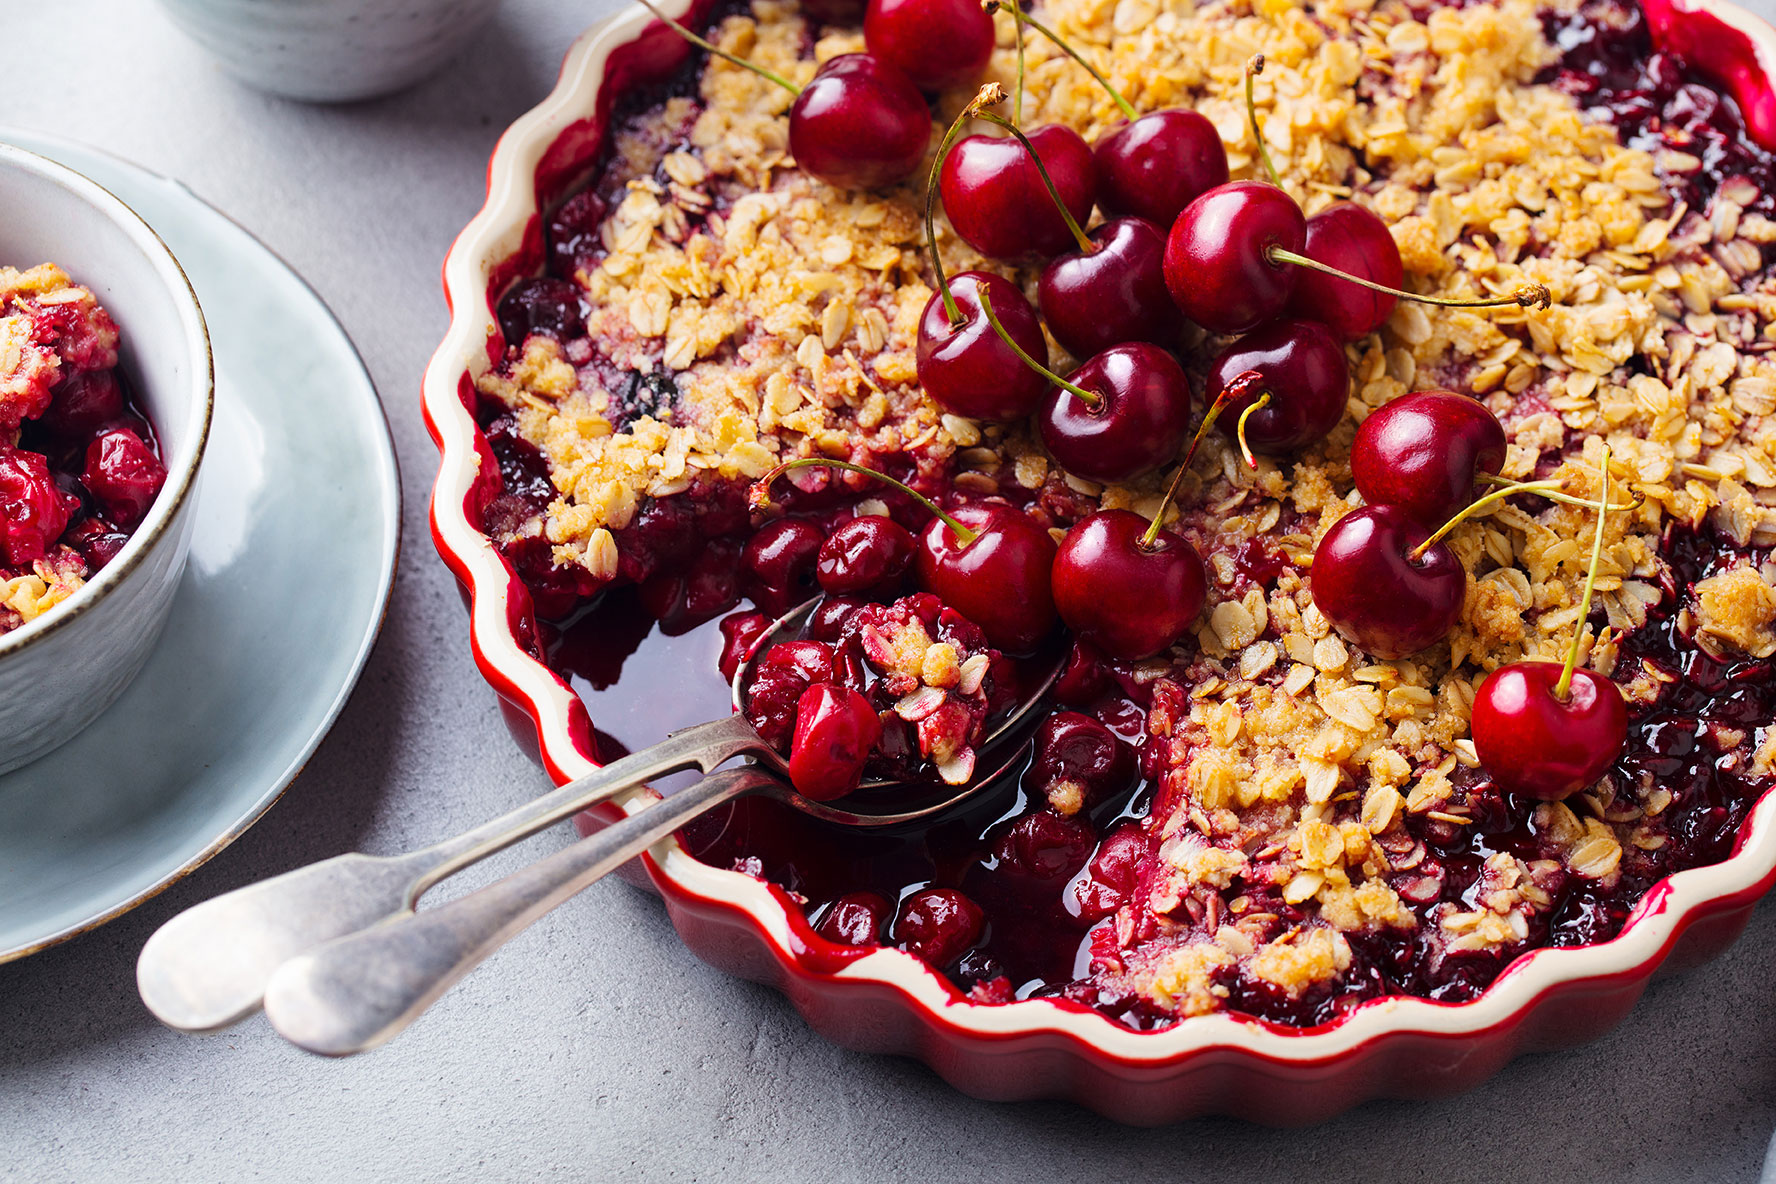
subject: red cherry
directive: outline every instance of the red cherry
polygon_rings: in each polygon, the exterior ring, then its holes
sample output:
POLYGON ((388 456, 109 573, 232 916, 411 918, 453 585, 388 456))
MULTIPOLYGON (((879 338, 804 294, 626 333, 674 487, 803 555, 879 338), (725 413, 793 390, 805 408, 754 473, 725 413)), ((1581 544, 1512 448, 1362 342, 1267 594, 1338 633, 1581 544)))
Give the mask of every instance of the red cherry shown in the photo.
POLYGON ((952 516, 977 536, 965 547, 942 519, 934 518, 921 534, 915 565, 918 586, 938 596, 945 605, 979 626, 994 647, 1013 653, 1028 652, 1051 631, 1056 617, 1050 582, 1056 547, 1047 530, 1019 509, 1003 505, 976 505, 952 510, 952 516))
POLYGON ((1489 675, 1477 692, 1472 713, 1472 736, 1481 764, 1502 788, 1542 799, 1561 799, 1595 784, 1622 753, 1626 743, 1628 723, 1624 698, 1614 681, 1586 668, 1575 668, 1565 701, 1555 695, 1564 667, 1559 662, 1527 661, 1502 666, 1489 675))
POLYGON ((658 622, 663 636, 679 636, 732 609, 740 599, 740 548, 733 539, 711 540, 686 571, 679 573, 656 573, 639 586, 641 604, 658 622))
POLYGON ((723 639, 723 644, 718 660, 718 666, 724 681, 731 684, 740 667, 750 654, 759 638, 769 630, 773 619, 760 612, 742 611, 723 618, 718 627, 723 639))
POLYGON ((789 118, 790 150, 800 168, 811 176, 839 188, 866 189, 890 185, 911 176, 922 163, 931 141, 930 110, 914 84, 898 70, 873 55, 853 53, 836 56, 822 65, 792 105, 789 118))
POLYGON ((1164 263, 1167 284, 1174 301, 1186 316, 1214 334, 1240 334, 1278 315, 1287 304, 1300 268, 1271 260, 1266 252, 1274 246, 1299 253, 1305 242, 1306 220, 1298 204, 1278 187, 1258 181, 1238 181, 1214 188, 1198 197, 1180 214, 1169 233, 1164 263))
POLYGON ((1184 635, 1201 610, 1206 592, 1206 572, 1198 552, 1185 538, 1168 530, 1159 530, 1151 547, 1143 542, 1151 523, 1128 509, 1099 510, 1074 526, 1058 547, 1051 582, 1056 609, 1070 630, 1115 657, 1136 660, 1164 651, 1184 635))
POLYGON ((894 926, 894 937, 906 951, 939 968, 954 962, 979 941, 984 928, 985 916, 976 903, 961 893, 951 889, 927 888, 914 893, 903 902, 894 926))
POLYGON ((1069 376, 1069 383, 1098 396, 1095 404, 1060 386, 1051 391, 1038 415, 1038 426, 1045 445, 1058 463, 1077 476, 1105 483, 1121 482, 1150 472, 1176 458, 1190 431, 1191 394, 1188 378, 1174 357, 1159 347, 1143 341, 1114 346, 1093 357, 1069 376))
POLYGON ((764 740, 779 751, 788 751, 797 717, 800 698, 811 684, 833 681, 835 669, 835 650, 828 644, 805 639, 776 643, 760 655, 750 682, 743 687, 745 714, 764 740))
POLYGON ((79 500, 60 489, 50 472, 46 458, 38 453, 0 446, 0 557, 8 567, 23 568, 46 556, 62 534, 73 514, 81 508, 79 500))
POLYGON ((1216 423, 1230 437, 1238 432, 1242 413, 1267 392, 1270 401, 1245 419, 1244 438, 1254 451, 1268 455, 1288 455, 1323 439, 1343 417, 1349 396, 1350 372, 1341 343, 1323 324, 1305 320, 1278 320, 1262 326, 1235 341, 1213 361, 1204 395, 1210 404, 1232 386, 1234 390, 1216 423), (1235 384, 1235 380, 1254 371, 1259 377, 1235 384))
POLYGON ((1034 739, 1033 756, 1028 775, 1034 789, 1047 796, 1071 786, 1077 788, 1082 803, 1091 804, 1126 788, 1136 772, 1133 750, 1099 721, 1079 712, 1062 711, 1045 720, 1034 739))
POLYGON ((1228 161, 1223 143, 1210 120, 1194 110, 1170 109, 1145 114, 1108 132, 1097 140, 1093 150, 1099 178, 1098 202, 1107 217, 1136 215, 1168 228, 1186 206, 1202 194, 1229 181, 1228 161))
POLYGON ((1166 290, 1163 264, 1165 236, 1158 226, 1139 217, 1108 220, 1089 234, 1097 249, 1089 254, 1075 250, 1055 257, 1042 271, 1038 283, 1038 303, 1049 330, 1065 349, 1082 359, 1124 342, 1144 341, 1167 346, 1174 345, 1181 330, 1181 319, 1166 290))
POLYGON ((974 0, 869 0, 863 21, 864 42, 869 52, 903 72, 917 87, 927 91, 941 91, 959 87, 978 79, 985 69, 995 45, 994 20, 974 0))
MULTIPOLYGON (((1396 290, 1404 283, 1404 269, 1398 247, 1383 221, 1371 210, 1351 202, 1337 202, 1307 220, 1303 255, 1321 263, 1396 290)), ((1375 291, 1321 272, 1300 268, 1288 307, 1291 315, 1321 321, 1346 341, 1360 338, 1382 326, 1399 300, 1394 294, 1375 291)))
MULTIPOLYGON (((1017 139, 976 134, 958 140, 943 161, 939 184, 944 209, 958 235, 982 254, 995 258, 1015 259, 1031 253, 1053 255, 1076 245, 1031 156, 1017 139)), ((1082 226, 1088 219, 1095 200, 1096 180, 1092 152, 1080 135, 1065 125, 1049 124, 1026 132, 1068 210, 1082 226)), ((1000 311, 996 291, 991 293, 996 313, 1000 311)))
POLYGON ((62 440, 70 440, 87 435, 124 414, 125 401, 114 371, 107 369, 76 370, 64 377, 53 389, 51 403, 38 422, 62 440))
POLYGON ((816 567, 819 584, 828 593, 865 593, 898 582, 912 564, 916 543, 910 531, 881 515, 867 515, 852 519, 835 529, 820 546, 816 567))
POLYGON ((117 428, 99 435, 88 446, 81 480, 104 507, 109 517, 122 527, 134 527, 142 520, 165 482, 166 470, 154 452, 135 432, 125 428, 117 428))
POLYGON ((917 377, 928 395, 943 409, 957 415, 988 421, 1012 421, 1027 418, 1040 403, 1050 384, 1016 355, 994 330, 981 309, 979 294, 984 287, 996 317, 1019 347, 1035 357, 1046 357, 1047 347, 1038 318, 1016 283, 991 273, 969 271, 951 278, 950 290, 964 318, 961 324, 952 328, 940 293, 932 296, 921 317, 916 353, 917 377))
POLYGON ((761 609, 775 617, 804 600, 814 591, 817 557, 826 539, 824 532, 807 519, 782 518, 767 523, 747 541, 741 553, 741 564, 746 576, 746 591, 761 609))
POLYGON ((844 796, 860 784, 864 767, 881 735, 881 721, 867 699, 855 690, 826 682, 810 684, 798 700, 795 726, 788 761, 789 779, 799 793, 812 800, 823 801, 844 796))
MULTIPOLYGON (((1048 810, 1038 810, 1019 819, 1008 829, 995 846, 996 872, 1000 877, 1009 877, 1021 890, 1053 893, 1087 864, 1097 844, 1097 836, 1089 821, 1079 817, 1062 817, 1048 810)), ((1134 763, 1130 759, 1127 770, 1132 773, 1134 763)))
POLYGON ((1474 399, 1448 390, 1412 393, 1373 411, 1357 430, 1351 453, 1351 470, 1357 488, 1367 503, 1395 505, 1420 524, 1436 529, 1473 500, 1476 476, 1482 472, 1498 475, 1505 458, 1507 443, 1503 428, 1491 411, 1474 399))
POLYGON ((864 601, 852 597, 838 596, 829 596, 822 599, 808 617, 806 629, 807 636, 818 641, 835 642, 840 639, 846 622, 855 611, 864 605, 864 601))
POLYGON ((1411 555, 1432 533, 1392 505, 1362 507, 1341 517, 1323 536, 1314 554, 1310 582, 1314 602, 1342 635, 1375 656, 1390 661, 1422 650, 1445 636, 1461 615, 1468 575, 1452 550, 1441 542, 1432 545, 1420 559, 1411 555))
POLYGON ((878 943, 884 926, 894 909, 887 899, 874 892, 860 891, 847 894, 834 901, 815 929, 817 934, 828 941, 850 945, 873 945, 878 943))
POLYGON ((68 529, 62 541, 77 551, 86 563, 89 575, 96 573, 110 563, 129 541, 130 535, 98 517, 87 517, 68 529))

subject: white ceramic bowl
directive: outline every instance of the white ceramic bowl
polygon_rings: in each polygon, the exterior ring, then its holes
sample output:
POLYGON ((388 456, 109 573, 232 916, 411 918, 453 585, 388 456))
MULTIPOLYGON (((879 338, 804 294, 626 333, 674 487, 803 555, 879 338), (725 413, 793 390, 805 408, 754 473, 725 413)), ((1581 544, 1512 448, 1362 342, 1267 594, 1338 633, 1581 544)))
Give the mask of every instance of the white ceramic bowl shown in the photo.
POLYGON ((208 336, 199 304, 179 264, 150 226, 111 193, 70 169, 15 147, 0 144, 0 263, 22 268, 53 261, 93 292, 120 328, 120 364, 159 438, 168 476, 162 491, 121 552, 96 577, 55 609, 0 638, 0 773, 19 767, 57 747, 91 723, 138 673, 160 632, 186 562, 197 473, 208 433, 212 404, 212 370, 208 336))
POLYGON ((261 90, 298 100, 328 102, 360 100, 404 89, 431 74, 464 47, 496 9, 500 0, 161 0, 174 22, 240 81, 261 90))

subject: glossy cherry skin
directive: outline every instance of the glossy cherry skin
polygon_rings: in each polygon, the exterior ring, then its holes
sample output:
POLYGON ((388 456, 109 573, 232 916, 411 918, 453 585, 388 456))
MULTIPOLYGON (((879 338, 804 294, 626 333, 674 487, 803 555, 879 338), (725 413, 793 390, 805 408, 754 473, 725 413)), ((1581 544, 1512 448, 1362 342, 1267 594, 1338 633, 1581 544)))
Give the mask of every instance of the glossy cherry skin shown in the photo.
MULTIPOLYGON (((1031 155, 1014 137, 976 134, 957 140, 943 162, 939 184, 944 209, 959 237, 990 258, 1016 259, 1031 253, 1053 255, 1077 245, 1049 194, 1031 155)), ((1092 152, 1080 135, 1067 126, 1050 124, 1026 132, 1069 212, 1082 227, 1087 222, 1095 201, 1096 179, 1092 152)))
POLYGON ((798 792, 811 800, 823 801, 845 796, 861 782, 864 766, 881 735, 880 719, 867 699, 856 690, 828 682, 810 684, 798 700, 795 726, 788 761, 789 780, 798 792))
POLYGON ((724 642, 717 662, 724 681, 731 684, 737 672, 751 654, 759 639, 768 632, 774 619, 761 611, 741 611, 722 618, 718 627, 724 642))
POLYGON ((894 937, 905 950, 940 968, 954 962, 980 939, 985 923, 984 912, 972 899, 952 889, 929 888, 913 893, 903 902, 894 926, 894 937))
POLYGON ((799 167, 811 176, 839 188, 866 189, 890 185, 913 175, 925 157, 931 137, 931 115, 922 94, 899 70, 869 54, 838 55, 822 65, 792 105, 789 118, 790 149, 799 167))
POLYGON ((1564 798, 1595 784, 1622 753, 1627 739, 1628 718, 1623 696, 1614 681, 1585 667, 1576 668, 1565 702, 1553 693, 1563 671, 1562 663, 1527 661, 1502 666, 1489 675, 1477 692, 1472 714, 1472 737, 1482 766, 1502 788, 1537 798, 1553 800, 1564 798))
POLYGON ((1206 591, 1206 573, 1199 553, 1185 538, 1169 530, 1159 531, 1151 548, 1141 542, 1151 523, 1128 509, 1097 511, 1074 526, 1060 544, 1053 567, 1052 586, 1057 611, 1070 630, 1112 656, 1133 661, 1160 653, 1181 638, 1202 609, 1206 591))
POLYGON ((1304 320, 1280 320, 1258 327, 1229 346, 1212 362, 1204 395, 1210 406, 1232 382, 1251 371, 1261 378, 1243 381, 1217 419, 1217 426, 1230 437, 1236 435, 1241 414, 1267 391, 1271 400, 1246 420, 1245 438, 1254 452, 1276 456, 1289 455, 1323 439, 1343 418, 1349 397, 1350 371, 1341 343, 1322 323, 1304 320))
POLYGON ((1061 711, 1045 720, 1034 737, 1032 761, 1027 776, 1035 788, 1046 795, 1068 783, 1078 788, 1083 805, 1093 803, 1127 787, 1136 772, 1133 750, 1099 721, 1078 711, 1061 711))
POLYGON ((745 575, 746 591, 760 608, 775 618, 814 593, 817 557, 826 539, 824 532, 811 521, 797 518, 782 518, 764 524, 746 543, 741 553, 741 565, 745 575))
POLYGON ((1094 405, 1060 387, 1052 389, 1038 414, 1038 426, 1045 445, 1058 464, 1078 476, 1105 483, 1121 482, 1148 473, 1175 459, 1190 431, 1191 393, 1188 378, 1176 359, 1164 349, 1144 341, 1114 346, 1093 357, 1067 377, 1071 383, 1100 397, 1094 405))
POLYGON ((1323 537, 1315 552, 1309 585, 1316 605, 1342 635, 1376 657, 1391 661, 1415 653, 1443 638, 1461 616, 1468 575, 1452 550, 1439 541, 1419 560, 1409 554, 1432 534, 1395 507, 1381 505, 1358 508, 1338 520, 1323 537))
POLYGON ((1087 357, 1124 342, 1144 341, 1165 346, 1175 345, 1183 323, 1166 290, 1163 265, 1165 236, 1158 226, 1141 218, 1128 217, 1105 222, 1088 235, 1098 247, 1090 254, 1074 250, 1057 256, 1044 267, 1038 282, 1038 305, 1052 335, 1074 357, 1087 357))
POLYGON ((1287 303, 1301 269, 1291 264, 1271 262, 1266 253, 1273 246, 1299 253, 1304 245, 1307 222, 1299 206, 1281 189, 1259 181, 1239 181, 1220 186, 1196 198, 1179 216, 1169 232, 1164 263, 1167 286, 1175 302, 1187 317, 1213 334, 1241 334, 1278 315, 1287 303))
POLYGON ((108 517, 121 526, 134 527, 144 518, 167 478, 166 469, 154 452, 137 433, 127 428, 119 427, 102 433, 88 445, 81 477, 83 484, 105 508, 108 517))
POLYGON ((991 273, 969 271, 950 278, 951 292, 965 320, 952 328, 940 293, 932 295, 921 317, 916 350, 917 376, 926 393, 943 409, 957 415, 991 422, 1005 422, 1026 419, 1041 402, 1049 382, 1020 359, 1000 338, 981 310, 979 296, 984 287, 996 318, 1019 347, 1040 360, 1047 357, 1047 344, 1038 318, 1016 283, 991 273))
POLYGON ((1052 630, 1056 617, 1050 582, 1056 547, 1047 530, 1019 509, 1003 505, 976 505, 950 512, 964 527, 977 532, 975 539, 964 547, 943 520, 934 518, 921 534, 914 566, 919 587, 938 596, 946 605, 978 625, 994 647, 1012 653, 1028 653, 1052 630))
POLYGON ((823 591, 836 594, 863 593, 886 587, 899 581, 912 564, 916 542, 911 532, 888 518, 878 515, 864 515, 840 525, 820 545, 815 568, 816 577, 823 591))
POLYGON ((1448 390, 1412 393, 1373 411, 1357 430, 1351 451, 1351 468, 1356 487, 1369 504, 1393 504, 1421 524, 1436 529, 1473 501, 1475 479, 1480 472, 1498 474, 1505 459, 1507 442, 1503 428, 1491 411, 1474 399, 1448 390))
POLYGON ((933 92, 961 87, 981 77, 996 43, 993 19, 973 0, 869 0, 863 21, 864 42, 869 52, 898 69, 920 89, 933 92))
POLYGON ((814 931, 820 936, 835 943, 860 946, 878 944, 884 927, 893 912, 893 907, 887 899, 874 892, 858 891, 841 896, 830 907, 814 931))
MULTIPOLYGON (((1367 208, 1351 202, 1337 202, 1307 220, 1303 254, 1319 262, 1396 290, 1404 284, 1403 262, 1393 237, 1379 217, 1367 208)), ((1355 340, 1375 330, 1388 319, 1399 298, 1299 266, 1288 308, 1291 315, 1320 321, 1345 340, 1355 340)))
POLYGON ((1224 146, 1210 119, 1197 112, 1179 108, 1148 113, 1101 136, 1092 148, 1098 171, 1098 204, 1107 217, 1130 215, 1144 218, 1167 228, 1196 197, 1228 181, 1230 171, 1224 146))
POLYGON ((34 562, 47 556, 80 506, 79 499, 61 491, 49 470, 46 458, 38 453, 0 446, 0 563, 13 568, 27 568, 34 562))

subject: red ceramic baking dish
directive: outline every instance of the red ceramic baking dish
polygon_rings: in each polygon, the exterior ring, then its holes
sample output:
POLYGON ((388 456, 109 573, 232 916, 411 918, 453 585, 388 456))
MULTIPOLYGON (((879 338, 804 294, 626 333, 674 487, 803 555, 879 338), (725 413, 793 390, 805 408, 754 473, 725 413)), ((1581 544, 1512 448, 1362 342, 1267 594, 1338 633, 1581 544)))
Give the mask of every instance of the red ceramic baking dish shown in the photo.
MULTIPOLYGON (((1672 875, 1647 892, 1616 939, 1588 947, 1538 950, 1522 955, 1473 1001, 1452 1005, 1407 997, 1377 998, 1322 1027, 1299 1029, 1220 1013, 1193 1017, 1161 1030, 1135 1031, 1080 1005, 1046 999, 1000 1004, 973 1003, 924 963, 898 949, 841 947, 815 936, 799 907, 773 884, 696 861, 673 839, 657 844, 642 862, 684 942, 709 964, 784 991, 817 1031, 848 1048, 917 1056, 962 1091, 988 1100, 1067 1098, 1125 1123, 1158 1124, 1206 1114, 1228 1114, 1270 1124, 1311 1124, 1373 1097, 1436 1097, 1472 1088, 1521 1053, 1574 1046, 1599 1036, 1625 1018, 1651 977, 1713 959, 1740 934, 1756 901, 1776 882, 1776 803, 1766 796, 1746 819, 1730 859, 1672 875)), ((468 599, 473 654, 515 728, 558 784, 594 768, 593 725, 583 701, 531 652, 536 634, 529 595, 477 524, 491 487, 479 474, 498 471, 474 416, 475 382, 505 348, 493 307, 513 279, 539 271, 543 253, 542 214, 584 177, 600 151, 615 95, 661 78, 684 60, 684 45, 637 7, 587 31, 569 50, 554 92, 503 134, 489 166, 487 203, 456 240, 443 267, 453 321, 424 378, 424 415, 442 455, 432 503, 433 538, 468 599)), ((1776 30, 1719 0, 1648 0, 1647 15, 1657 40, 1731 89, 1758 139, 1776 144, 1776 30)), ((671 15, 699 15, 705 1, 667 0, 671 15)), ((620 804, 634 811, 654 798, 640 789, 620 804)))

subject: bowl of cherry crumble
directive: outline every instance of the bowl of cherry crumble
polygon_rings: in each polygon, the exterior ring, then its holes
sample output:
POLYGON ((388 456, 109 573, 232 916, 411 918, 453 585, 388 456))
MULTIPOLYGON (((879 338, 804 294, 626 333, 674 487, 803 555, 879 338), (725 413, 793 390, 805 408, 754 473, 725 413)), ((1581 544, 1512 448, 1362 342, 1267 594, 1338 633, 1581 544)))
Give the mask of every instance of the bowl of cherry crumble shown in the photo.
POLYGON ((630 10, 579 39, 551 96, 505 133, 490 164, 488 201, 445 262, 454 321, 425 378, 425 414, 442 454, 433 535, 468 597, 475 654, 517 736, 559 782, 728 707, 728 680, 744 669, 738 703, 808 799, 867 795, 874 775, 967 784, 1030 665, 1060 670, 1006 777, 941 816, 892 832, 850 832, 761 797, 699 820, 641 861, 684 941, 707 962, 783 989, 817 1029, 849 1047, 919 1056, 965 1092, 996 1099, 1067 1097, 1129 1123, 1225 1112, 1272 1124, 1318 1121, 1371 1097, 1443 1095, 1475 1085, 1521 1052, 1577 1045, 1622 1021, 1650 978, 1718 955, 1776 877, 1776 278, 1776 32, 1726 3, 1600 0, 1048 2, 1029 10, 965 0, 757 0, 630 10), (771 622, 810 603, 793 639, 771 622))
POLYGON ((202 313, 181 268, 151 227, 108 191, 66 167, 15 147, 0 145, 0 203, 8 213, 0 229, 0 773, 23 765, 57 747, 91 723, 136 675, 159 634, 184 569, 192 520, 191 497, 211 413, 211 360, 202 313))

